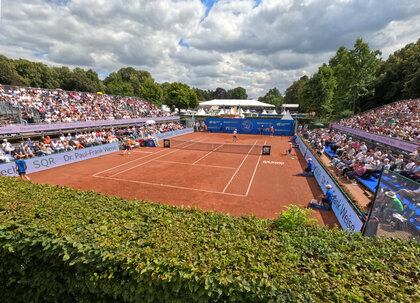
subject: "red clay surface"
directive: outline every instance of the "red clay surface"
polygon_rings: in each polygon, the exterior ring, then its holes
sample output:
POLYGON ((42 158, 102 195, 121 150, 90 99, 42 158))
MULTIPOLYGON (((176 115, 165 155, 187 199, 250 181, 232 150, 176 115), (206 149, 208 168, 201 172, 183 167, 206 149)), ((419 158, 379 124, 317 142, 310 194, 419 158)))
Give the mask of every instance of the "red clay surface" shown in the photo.
MULTIPOLYGON (((148 148, 134 149, 130 155, 122 156, 122 151, 108 155, 32 174, 31 178, 33 182, 67 186, 83 190, 92 190, 106 194, 131 199, 144 200, 179 206, 194 206, 201 209, 229 213, 236 216, 251 214, 263 218, 276 218, 276 214, 284 210, 284 206, 291 204, 306 206, 311 199, 320 195, 321 191, 314 178, 306 178, 299 175, 306 163, 299 151, 294 149, 292 156, 286 154, 289 137, 249 135, 238 135, 238 144, 246 144, 271 145, 271 156, 266 156, 165 148, 148 148)), ((232 143, 232 134, 200 133, 192 133, 176 139, 204 142, 215 142, 232 143)), ((330 226, 339 225, 333 212, 314 210, 314 217, 322 224, 330 226)))

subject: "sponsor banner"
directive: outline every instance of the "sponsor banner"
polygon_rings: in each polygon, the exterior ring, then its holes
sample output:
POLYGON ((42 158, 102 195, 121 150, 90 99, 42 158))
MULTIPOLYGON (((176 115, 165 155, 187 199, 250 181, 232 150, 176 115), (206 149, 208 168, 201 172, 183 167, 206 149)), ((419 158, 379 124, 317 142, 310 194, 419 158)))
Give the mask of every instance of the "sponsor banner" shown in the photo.
POLYGON ((174 116, 170 117, 143 118, 135 119, 130 119, 108 120, 95 121, 79 122, 57 123, 53 124, 42 124, 26 125, 12 126, 0 127, 0 135, 8 134, 25 133, 46 131, 63 130, 67 129, 84 128, 90 127, 115 126, 119 125, 128 124, 144 123, 149 120, 153 120, 157 122, 168 121, 172 121, 179 120, 179 116, 174 116))
POLYGON ((313 168, 314 175, 324 194, 327 190, 325 186, 326 184, 330 184, 332 186, 333 198, 332 208, 343 230, 346 230, 360 232, 362 228, 363 224, 357 213, 352 206, 340 189, 335 183, 324 169, 310 149, 304 143, 299 135, 296 140, 300 150, 304 156, 306 161, 309 157, 313 159, 313 168))
POLYGON ((206 123, 209 132, 215 132, 232 133, 236 129, 238 133, 247 134, 262 134, 269 135, 271 126, 273 126, 274 130, 274 135, 286 135, 290 136, 293 135, 293 128, 294 120, 266 119, 237 119, 215 118, 206 118, 206 123))
POLYGON ((375 141, 391 146, 407 151, 411 152, 415 152, 417 150, 418 144, 412 143, 389 137, 377 134, 367 132, 363 130, 346 127, 336 124, 332 124, 332 127, 335 129, 359 136, 370 140, 375 141))
POLYGON ((186 134, 193 133, 195 129, 191 128, 185 128, 187 129, 178 130, 169 132, 161 133, 155 135, 156 139, 159 141, 186 134))
MULTIPOLYGON (((116 152, 120 149, 118 143, 111 143, 82 149, 44 156, 27 159, 25 159, 27 166, 27 172, 28 174, 37 172, 85 160, 97 157, 116 152)), ((0 175, 7 176, 17 176, 16 166, 14 162, 8 162, 0 165, 0 175)))

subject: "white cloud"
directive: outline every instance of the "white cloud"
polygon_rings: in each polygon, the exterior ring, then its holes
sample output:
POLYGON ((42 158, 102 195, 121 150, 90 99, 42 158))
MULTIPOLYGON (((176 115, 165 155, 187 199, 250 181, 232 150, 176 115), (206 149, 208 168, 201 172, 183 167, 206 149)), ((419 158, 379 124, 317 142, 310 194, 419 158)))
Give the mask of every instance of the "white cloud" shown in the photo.
POLYGON ((113 1, 97 0, 3 0, 0 33, 0 53, 12 58, 20 57, 53 65, 81 66, 103 72, 111 72, 127 66, 149 71, 158 82, 177 81, 205 89, 245 87, 250 97, 257 98, 275 86, 283 92, 294 81, 303 75, 315 72, 320 65, 328 60, 341 45, 351 48, 357 37, 361 37, 374 49, 381 49, 385 58, 394 51, 419 38, 420 26, 420 2, 416 0, 310 0, 263 0, 257 7, 254 0, 218 0, 205 17, 206 7, 198 0, 117 0, 113 1), (178 45, 181 38, 187 47, 178 45))

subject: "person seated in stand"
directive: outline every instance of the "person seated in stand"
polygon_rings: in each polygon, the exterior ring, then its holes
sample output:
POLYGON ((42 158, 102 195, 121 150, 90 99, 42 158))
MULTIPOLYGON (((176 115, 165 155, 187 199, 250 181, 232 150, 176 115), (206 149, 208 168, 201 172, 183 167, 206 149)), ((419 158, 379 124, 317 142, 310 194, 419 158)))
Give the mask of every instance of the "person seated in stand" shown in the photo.
POLYGON ((408 200, 415 204, 420 202, 420 187, 419 187, 415 190, 402 189, 396 192, 396 194, 398 194, 401 200, 407 199, 408 200))
POLYGON ((330 210, 332 206, 333 194, 332 189, 332 185, 328 184, 326 184, 326 188, 327 190, 325 194, 321 194, 318 198, 318 204, 321 205, 328 207, 330 210))
POLYGON ((398 213, 402 214, 404 210, 404 207, 400 199, 398 199, 395 193, 391 191, 385 192, 385 196, 388 198, 385 202, 387 207, 383 212, 382 217, 383 220, 387 220, 389 216, 390 216, 394 213, 398 213))
POLYGON ((366 172, 366 167, 364 163, 359 161, 358 165, 356 167, 355 165, 354 171, 347 171, 346 174, 353 183, 354 179, 358 176, 359 177, 363 176, 366 172))
POLYGON ((8 159, 0 148, 0 163, 6 162, 4 163, 10 162, 9 157, 8 159))
POLYGON ((304 173, 311 174, 313 173, 313 167, 312 158, 308 158, 308 161, 307 166, 304 170, 304 173))

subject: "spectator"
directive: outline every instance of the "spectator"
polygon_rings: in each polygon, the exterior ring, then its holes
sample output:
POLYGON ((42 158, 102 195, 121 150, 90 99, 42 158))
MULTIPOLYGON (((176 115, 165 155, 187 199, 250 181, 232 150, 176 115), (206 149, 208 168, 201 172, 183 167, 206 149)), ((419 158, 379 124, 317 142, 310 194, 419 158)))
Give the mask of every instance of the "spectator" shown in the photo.
POLYGON ((385 200, 385 202, 387 207, 384 211, 382 215, 382 220, 387 220, 389 216, 393 214, 394 213, 398 213, 402 214, 403 210, 404 212, 404 207, 401 201, 397 197, 395 193, 391 191, 385 192, 385 196, 389 198, 385 200))
POLYGON ((0 148, 0 163, 7 162, 5 163, 10 162, 9 157, 8 159, 0 148))

